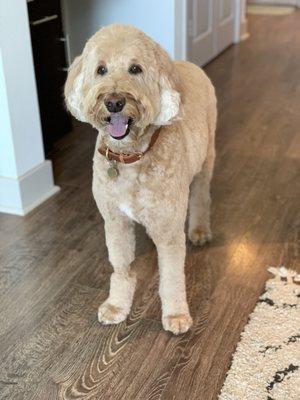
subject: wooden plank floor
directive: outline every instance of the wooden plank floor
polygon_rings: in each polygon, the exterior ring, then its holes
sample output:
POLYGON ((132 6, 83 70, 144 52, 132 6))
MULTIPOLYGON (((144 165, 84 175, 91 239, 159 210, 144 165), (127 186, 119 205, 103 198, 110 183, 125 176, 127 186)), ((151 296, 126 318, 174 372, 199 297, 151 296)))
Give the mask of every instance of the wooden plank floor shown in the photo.
POLYGON ((155 248, 141 227, 137 227, 138 243, 134 267, 138 275, 138 287, 132 311, 127 321, 117 326, 100 326, 97 321, 97 307, 107 296, 111 271, 104 242, 103 224, 91 195, 91 163, 95 134, 89 127, 78 125, 72 133, 60 141, 52 155, 57 183, 63 190, 25 218, 0 214, 0 399, 20 400, 91 399, 133 400, 137 399, 216 400, 240 334, 268 276, 265 267, 283 265, 300 270, 300 131, 300 82, 299 78, 300 60, 300 11, 285 17, 250 17, 251 38, 227 50, 205 69, 216 86, 219 102, 219 122, 217 136, 217 159, 212 188, 213 207, 212 220, 214 239, 211 245, 201 250, 188 246, 186 269, 189 302, 195 325, 189 334, 177 337, 163 331, 160 320, 160 306, 157 291, 157 261, 155 248))

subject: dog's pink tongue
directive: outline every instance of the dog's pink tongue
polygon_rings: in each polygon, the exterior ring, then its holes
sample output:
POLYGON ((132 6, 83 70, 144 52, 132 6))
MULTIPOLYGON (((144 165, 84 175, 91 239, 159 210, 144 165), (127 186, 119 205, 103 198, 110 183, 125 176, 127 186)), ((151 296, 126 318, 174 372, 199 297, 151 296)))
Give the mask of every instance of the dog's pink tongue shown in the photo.
POLYGON ((128 117, 126 117, 120 114, 112 114, 110 118, 111 118, 108 128, 109 134, 114 137, 122 137, 126 132, 128 125, 128 117))

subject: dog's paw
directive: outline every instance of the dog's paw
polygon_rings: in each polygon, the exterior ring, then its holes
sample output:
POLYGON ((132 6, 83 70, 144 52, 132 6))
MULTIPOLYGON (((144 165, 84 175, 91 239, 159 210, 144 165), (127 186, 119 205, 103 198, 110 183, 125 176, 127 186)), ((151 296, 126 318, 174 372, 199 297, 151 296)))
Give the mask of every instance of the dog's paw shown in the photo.
POLYGON ((128 313, 123 309, 119 307, 113 305, 107 302, 105 302, 99 307, 98 312, 98 321, 103 324, 117 324, 125 320, 127 316, 128 313))
POLYGON ((164 329, 171 332, 176 335, 184 333, 188 331, 192 325, 192 319, 190 315, 188 314, 179 314, 177 315, 170 315, 163 317, 162 322, 164 329))
POLYGON ((189 238, 193 245, 198 246, 202 246, 206 243, 210 242, 212 239, 212 234, 210 230, 205 230, 201 228, 195 228, 194 230, 189 233, 189 238))

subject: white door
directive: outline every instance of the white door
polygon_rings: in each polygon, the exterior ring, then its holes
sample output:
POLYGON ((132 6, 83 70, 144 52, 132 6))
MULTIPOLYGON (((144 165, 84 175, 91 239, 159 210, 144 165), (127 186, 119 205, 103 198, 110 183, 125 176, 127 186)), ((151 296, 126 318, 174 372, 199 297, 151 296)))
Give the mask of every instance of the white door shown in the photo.
POLYGON ((187 55, 189 60, 199 65, 202 65, 212 58, 214 53, 213 21, 214 7, 214 2, 207 0, 188 0, 188 38, 187 55))
POLYGON ((189 60, 199 65, 203 65, 215 57, 228 46, 233 43, 234 37, 234 21, 236 4, 235 0, 188 0, 188 32, 187 55, 189 60))
POLYGON ((215 55, 219 54, 222 51, 231 44, 233 43, 234 35, 234 20, 235 12, 234 14, 235 1, 231 0, 215 0, 215 7, 218 7, 215 11, 215 23, 214 27, 215 31, 215 41, 216 39, 215 48, 215 55))

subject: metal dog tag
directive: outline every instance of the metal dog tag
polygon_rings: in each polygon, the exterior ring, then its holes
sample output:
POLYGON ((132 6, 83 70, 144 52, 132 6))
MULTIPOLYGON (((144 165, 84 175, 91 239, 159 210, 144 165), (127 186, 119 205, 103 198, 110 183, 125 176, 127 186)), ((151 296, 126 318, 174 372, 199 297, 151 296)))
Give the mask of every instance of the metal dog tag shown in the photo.
POLYGON ((107 169, 107 173, 110 178, 112 179, 116 179, 118 177, 119 173, 119 171, 117 167, 117 163, 115 161, 111 161, 110 164, 109 168, 107 169))

